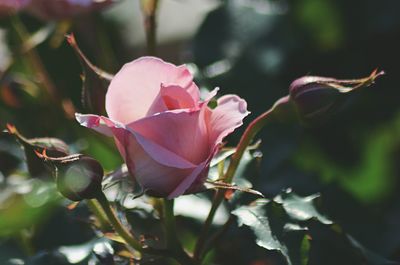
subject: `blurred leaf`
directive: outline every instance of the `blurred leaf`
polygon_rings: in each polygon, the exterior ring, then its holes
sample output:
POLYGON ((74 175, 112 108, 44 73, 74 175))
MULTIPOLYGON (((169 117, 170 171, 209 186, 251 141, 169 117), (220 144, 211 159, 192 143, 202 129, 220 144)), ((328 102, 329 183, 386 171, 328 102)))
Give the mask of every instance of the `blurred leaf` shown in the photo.
POLYGON ((24 264, 27 265, 41 265, 45 264, 58 265, 71 265, 71 264, 67 259, 65 256, 58 252, 53 252, 43 251, 28 259, 24 264))
POLYGON ((356 250, 360 251, 361 254, 366 257, 366 258, 369 262, 369 264, 376 265, 392 265, 399 264, 398 262, 394 262, 384 258, 380 256, 366 248, 351 236, 347 235, 347 237, 350 243, 356 250))
POLYGON ((18 158, 11 154, 7 152, 0 150, 0 172, 4 174, 5 175, 7 175, 12 171, 18 166, 20 162, 18 158))
POLYGON ((103 240, 95 243, 93 247, 93 251, 94 255, 98 261, 100 265, 114 265, 114 254, 115 252, 112 246, 108 240, 103 240))
POLYGON ((397 115, 391 122, 366 133, 357 131, 353 133, 359 141, 358 143, 361 149, 361 156, 357 164, 350 167, 344 166, 327 156, 325 152, 311 139, 305 142, 298 152, 294 157, 296 164, 304 170, 314 173, 326 183, 337 182, 346 190, 348 191, 361 201, 368 203, 380 201, 390 195, 394 188, 395 168, 396 161, 393 153, 397 150, 400 143, 398 136, 400 132, 400 115, 397 115))
POLYGON ((274 199, 274 201, 282 205, 288 215, 293 219, 299 221, 306 221, 315 218, 320 222, 324 224, 332 224, 333 222, 318 212, 318 211, 315 207, 314 202, 321 195, 316 194, 305 197, 301 197, 293 193, 289 189, 287 191, 278 195, 274 199))
POLYGON ((100 238, 98 239, 94 239, 88 242, 78 245, 66 246, 62 246, 58 248, 56 252, 61 254, 65 256, 69 263, 67 264, 93 264, 88 260, 93 260, 94 264, 99 264, 106 265, 114 264, 113 260, 115 251, 109 240, 104 238, 100 238))
POLYGON ((34 33, 23 43, 22 47, 22 51, 23 53, 27 52, 32 49, 33 49, 38 45, 39 45, 49 38, 49 36, 53 33, 56 28, 56 27, 55 23, 47 23, 47 24, 38 30, 34 33))
POLYGON ((14 175, 7 178, 7 185, 2 187, 0 191, 0 236, 6 236, 18 233, 21 229, 30 227, 34 224, 36 224, 43 220, 57 204, 60 198, 53 183, 47 183, 37 179, 25 179, 19 176, 14 175))
POLYGON ((342 17, 336 5, 337 1, 326 0, 322 1, 316 0, 304 0, 297 2, 298 6, 295 10, 298 14, 299 22, 304 25, 315 42, 317 47, 323 49, 331 49, 336 48, 342 44, 343 42, 345 32, 344 31, 342 17))

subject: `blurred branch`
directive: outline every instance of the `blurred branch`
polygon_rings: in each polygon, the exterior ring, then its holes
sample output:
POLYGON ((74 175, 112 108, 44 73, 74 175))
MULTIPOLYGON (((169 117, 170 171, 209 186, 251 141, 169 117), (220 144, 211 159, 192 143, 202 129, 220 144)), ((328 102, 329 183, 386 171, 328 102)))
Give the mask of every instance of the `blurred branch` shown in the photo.
POLYGON ((58 96, 54 85, 50 78, 48 73, 43 65, 39 56, 33 47, 26 47, 26 43, 28 43, 31 38, 30 34, 27 31, 23 24, 20 20, 18 16, 12 16, 12 24, 18 36, 24 45, 23 44, 22 52, 26 52, 27 58, 31 64, 34 71, 36 71, 37 76, 40 82, 42 83, 52 100, 56 102, 61 102, 58 96))
MULTIPOLYGON (((65 114, 67 118, 74 118, 75 111, 72 102, 69 100, 63 100, 59 94, 46 69, 43 64, 41 59, 39 55, 36 51, 34 45, 30 45, 29 42, 32 41, 32 37, 25 27, 21 21, 18 16, 12 16, 11 22, 16 32, 22 43, 22 48, 21 52, 25 54, 27 59, 31 65, 32 70, 35 71, 37 77, 39 81, 44 87, 51 100, 58 106, 60 106, 65 114)), ((40 33, 44 36, 46 34, 40 33)), ((41 35, 40 38, 44 38, 41 35)))
POLYGON ((156 31, 157 25, 156 16, 159 0, 141 0, 141 4, 142 12, 144 16, 144 25, 146 33, 147 47, 147 51, 148 55, 156 55, 156 31))

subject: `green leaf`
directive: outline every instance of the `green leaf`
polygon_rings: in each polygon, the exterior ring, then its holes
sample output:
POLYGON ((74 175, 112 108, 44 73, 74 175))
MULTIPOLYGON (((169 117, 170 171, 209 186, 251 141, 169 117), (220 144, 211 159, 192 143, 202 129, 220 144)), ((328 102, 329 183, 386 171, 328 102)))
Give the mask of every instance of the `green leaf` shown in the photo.
POLYGON ((238 219, 239 226, 245 225, 253 231, 256 237, 256 242, 259 246, 269 250, 275 250, 282 254, 288 265, 327 264, 328 260, 331 264, 343 264, 344 261, 350 261, 355 265, 363 265, 367 264, 376 265, 387 265, 396 264, 389 260, 374 253, 363 246, 349 235, 345 233, 341 227, 320 213, 316 207, 316 203, 319 196, 318 194, 305 197, 301 197, 295 194, 291 190, 287 190, 277 196, 272 200, 260 199, 247 206, 241 206, 232 212, 238 219), (309 252, 312 247, 313 251, 309 252))
POLYGON ((288 215, 293 219, 299 221, 306 221, 315 218, 320 222, 324 224, 330 224, 334 223, 323 215, 319 213, 315 206, 315 200, 321 196, 318 194, 316 194, 305 197, 301 197, 288 190, 282 194, 280 194, 274 198, 274 201, 282 205, 288 215))
POLYGON ((251 228, 255 234, 257 239, 256 240, 257 245, 258 245, 269 250, 276 250, 280 252, 285 258, 288 264, 288 265, 292 265, 292 264, 287 247, 279 240, 276 234, 276 231, 273 231, 270 224, 270 220, 267 216, 267 210, 266 206, 268 205, 270 201, 265 199, 261 199, 255 201, 252 205, 248 206, 243 206, 233 211, 232 214, 236 215, 238 219, 239 226, 245 225, 251 228))

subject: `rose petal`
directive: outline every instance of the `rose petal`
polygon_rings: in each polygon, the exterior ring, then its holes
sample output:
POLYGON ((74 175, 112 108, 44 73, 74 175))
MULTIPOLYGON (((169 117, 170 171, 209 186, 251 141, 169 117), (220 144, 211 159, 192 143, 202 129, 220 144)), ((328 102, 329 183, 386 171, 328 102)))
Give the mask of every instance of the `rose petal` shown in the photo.
POLYGON ((235 95, 226 95, 218 99, 217 103, 217 107, 211 111, 208 124, 210 133, 210 141, 218 145, 222 142, 223 138, 234 131, 235 129, 243 124, 243 120, 250 112, 247 111, 247 105, 246 101, 235 95))
POLYGON ((125 124, 132 122, 141 118, 145 117, 153 103, 159 93, 161 84, 168 85, 176 85, 186 89, 193 98, 196 103, 199 97, 197 88, 192 81, 193 77, 185 66, 177 66, 165 62, 160 59, 152 57, 143 57, 130 63, 125 64, 123 68, 119 71, 113 79, 109 87, 106 97, 106 110, 110 118, 125 124))
POLYGON ((168 196, 167 198, 170 199, 177 197, 185 193, 191 186, 199 176, 204 169, 208 166, 208 161, 205 161, 195 168, 190 175, 186 176, 176 187, 168 196))
POLYGON ((150 108, 146 116, 151 116, 151 115, 169 110, 182 109, 192 109, 196 107, 196 103, 193 98, 186 89, 176 85, 171 85, 167 86, 161 85, 161 89, 154 102, 150 108))
POLYGON ((114 130, 116 137, 116 142, 117 146, 124 158, 129 170, 144 190, 153 195, 163 197, 167 196, 190 175, 194 168, 195 167, 175 167, 172 163, 168 163, 163 159, 162 164, 158 158, 156 160, 153 152, 158 150, 149 150, 147 145, 144 149, 143 142, 137 141, 137 138, 133 137, 130 131, 119 129, 114 130))
POLYGON ((203 115, 203 110, 190 111, 184 112, 179 110, 175 112, 171 111, 144 118, 127 125, 131 130, 141 135, 145 135, 147 139, 159 145, 192 163, 197 165, 205 161, 208 157, 210 153, 210 146, 207 128, 203 115))
MULTIPOLYGON (((121 124, 102 116, 76 114, 77 120, 81 125, 95 130, 108 136, 113 135, 118 141, 117 146, 128 165, 128 157, 131 158, 130 154, 135 154, 135 150, 129 150, 127 152, 125 147, 128 146, 128 142, 137 142, 142 147, 144 151, 156 161, 161 164, 169 167, 182 168, 193 168, 196 166, 183 158, 152 141, 135 132, 121 124), (120 147, 124 145, 124 148, 120 147)), ((132 161, 136 162, 134 159, 132 161)))

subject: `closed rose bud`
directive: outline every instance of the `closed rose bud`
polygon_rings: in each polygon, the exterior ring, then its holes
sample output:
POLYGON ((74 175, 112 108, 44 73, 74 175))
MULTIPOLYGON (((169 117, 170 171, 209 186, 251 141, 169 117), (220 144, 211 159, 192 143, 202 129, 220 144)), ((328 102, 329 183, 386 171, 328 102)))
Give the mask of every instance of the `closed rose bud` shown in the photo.
POLYGON ((375 70, 370 76, 362 79, 342 80, 331 78, 315 76, 307 76, 299 78, 292 82, 289 89, 290 99, 294 104, 301 119, 305 121, 312 121, 324 119, 334 112, 343 101, 348 93, 352 92, 360 88, 368 86, 372 84, 378 76, 379 76, 385 73, 383 71, 378 73, 375 70))
POLYGON ((101 193, 102 189, 103 169, 99 162, 92 158, 86 156, 82 156, 78 160, 62 163, 57 166, 58 172, 56 181, 59 192, 65 197, 73 201, 80 201, 84 199, 92 199, 97 197, 101 193))
POLYGON ((118 0, 32 0, 27 9, 30 13, 39 18, 45 20, 54 20, 67 19, 79 15, 93 11, 99 10, 109 6, 118 0))

